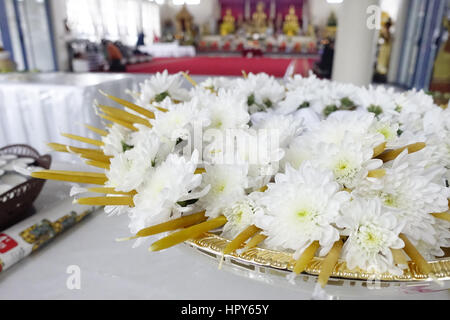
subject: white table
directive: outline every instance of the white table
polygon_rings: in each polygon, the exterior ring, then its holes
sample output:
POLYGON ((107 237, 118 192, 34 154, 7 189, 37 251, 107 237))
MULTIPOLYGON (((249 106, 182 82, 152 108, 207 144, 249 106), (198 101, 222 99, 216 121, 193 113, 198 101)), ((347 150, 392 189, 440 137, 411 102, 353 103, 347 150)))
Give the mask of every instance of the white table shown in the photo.
POLYGON ((138 49, 142 52, 149 54, 156 58, 163 57, 193 57, 197 54, 194 46, 181 46, 176 42, 172 42, 170 43, 156 43, 151 45, 141 46, 140 45, 138 49))
MULTIPOLYGON (((98 93, 100 89, 113 95, 129 99, 129 96, 125 94, 125 90, 133 87, 134 81, 131 77, 121 74, 97 74, 91 73, 81 74, 59 73, 27 74, 12 74, 0 75, 0 146, 18 143, 26 143, 36 148, 39 152, 44 153, 48 151, 47 142, 56 141, 61 142, 67 140, 59 136, 62 131, 93 138, 96 137, 81 124, 86 123, 101 127, 100 119, 96 116, 92 106, 95 99, 104 104, 115 103, 98 93)), ((74 141, 73 145, 82 146, 74 141)))
MULTIPOLYGON (((131 248, 132 242, 117 243, 114 239, 128 235, 128 216, 108 217, 102 212, 98 212, 66 232, 38 251, 0 274, 0 299, 206 299, 310 299, 312 293, 299 287, 295 289, 271 285, 255 280, 239 276, 217 268, 217 264, 184 247, 175 247, 159 253, 148 253, 148 243, 136 249, 131 248), (67 290, 66 283, 69 276, 66 271, 69 265, 78 265, 81 270, 81 290, 67 290)), ((48 182, 35 204, 38 209, 45 210, 57 200, 66 199, 69 188, 66 184, 58 182, 48 182)), ((358 299, 450 299, 450 295, 448 291, 418 295, 376 296, 355 296, 358 299)), ((54 164, 53 169, 68 169, 67 164, 54 164)))

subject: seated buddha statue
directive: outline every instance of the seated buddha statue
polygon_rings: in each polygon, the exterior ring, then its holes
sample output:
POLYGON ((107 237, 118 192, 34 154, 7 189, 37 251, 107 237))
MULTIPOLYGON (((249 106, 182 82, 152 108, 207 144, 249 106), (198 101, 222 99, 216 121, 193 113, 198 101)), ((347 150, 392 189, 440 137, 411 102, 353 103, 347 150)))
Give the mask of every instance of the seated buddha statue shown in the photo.
POLYGON ((259 2, 256 8, 256 12, 254 12, 252 16, 252 20, 253 32, 261 34, 265 33, 267 26, 267 15, 264 11, 264 4, 263 2, 259 2))
POLYGON ((299 25, 298 18, 295 12, 295 7, 291 5, 289 8, 289 13, 285 16, 285 20, 283 26, 283 32, 288 36, 292 36, 297 35, 300 29, 299 25))
POLYGON ((231 9, 227 9, 226 12, 225 16, 223 17, 223 21, 220 27, 220 34, 223 36, 225 36, 229 34, 234 33, 235 29, 235 19, 233 15, 231 9))

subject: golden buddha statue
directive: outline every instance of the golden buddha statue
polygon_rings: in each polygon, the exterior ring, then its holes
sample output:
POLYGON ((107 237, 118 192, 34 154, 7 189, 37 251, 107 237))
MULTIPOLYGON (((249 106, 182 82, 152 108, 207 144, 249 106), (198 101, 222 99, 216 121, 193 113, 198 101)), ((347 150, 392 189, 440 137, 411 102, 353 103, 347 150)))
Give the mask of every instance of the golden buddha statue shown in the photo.
POLYGON ((376 72, 381 75, 386 75, 388 72, 391 51, 392 41, 392 37, 390 31, 392 24, 392 20, 386 12, 382 12, 382 28, 380 31, 379 40, 380 44, 376 67, 376 72))
POLYGON ((180 11, 176 16, 176 38, 178 39, 182 39, 187 35, 191 34, 192 35, 194 33, 193 28, 193 17, 189 12, 185 4, 180 11))
POLYGON ((267 28, 267 15, 264 10, 264 6, 265 6, 263 2, 259 2, 257 5, 255 14, 253 12, 252 18, 253 32, 256 33, 261 33, 259 34, 265 33, 265 32, 267 28))
POLYGON ((231 9, 227 9, 226 12, 225 16, 223 17, 223 21, 220 27, 220 34, 223 36, 225 36, 229 34, 234 33, 235 29, 235 19, 233 15, 231 9))
POLYGON ((295 8, 292 4, 289 8, 289 13, 285 16, 285 20, 283 26, 283 32, 288 36, 292 36, 297 35, 300 29, 299 25, 298 18, 295 12, 295 8))

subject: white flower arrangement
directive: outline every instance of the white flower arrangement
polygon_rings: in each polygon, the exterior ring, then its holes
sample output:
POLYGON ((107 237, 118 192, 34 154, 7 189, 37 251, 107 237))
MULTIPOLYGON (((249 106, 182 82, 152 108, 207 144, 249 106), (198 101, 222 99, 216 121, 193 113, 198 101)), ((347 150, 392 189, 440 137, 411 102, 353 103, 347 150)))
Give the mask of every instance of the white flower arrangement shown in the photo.
MULTIPOLYGON (((141 85, 141 93, 134 93, 134 103, 110 97, 125 106, 128 115, 118 114, 110 119, 117 121, 103 132, 101 149, 80 149, 77 153, 104 169, 104 175, 88 175, 82 180, 79 174, 67 173, 63 178, 54 172, 33 173, 36 177, 103 184, 105 197, 77 199, 80 204, 106 204, 108 212, 129 213, 132 238, 142 238, 156 233, 186 228, 156 242, 150 248, 155 251, 166 248, 223 225, 222 234, 232 240, 225 253, 233 252, 246 242, 292 253, 297 262, 295 273, 303 271, 305 262, 316 254, 320 256, 335 254, 345 261, 349 268, 358 268, 371 272, 400 274, 404 265, 396 258, 397 250, 404 250, 414 261, 418 254, 428 258, 443 255, 442 247, 450 244, 449 218, 450 126, 450 110, 443 110, 422 92, 396 92, 379 87, 362 88, 319 79, 312 75, 308 77, 295 76, 284 83, 265 74, 250 75, 242 79, 210 78, 188 91, 182 87, 182 75, 170 75, 166 72, 153 76, 141 85)), ((417 262, 424 272, 429 269, 417 262)))

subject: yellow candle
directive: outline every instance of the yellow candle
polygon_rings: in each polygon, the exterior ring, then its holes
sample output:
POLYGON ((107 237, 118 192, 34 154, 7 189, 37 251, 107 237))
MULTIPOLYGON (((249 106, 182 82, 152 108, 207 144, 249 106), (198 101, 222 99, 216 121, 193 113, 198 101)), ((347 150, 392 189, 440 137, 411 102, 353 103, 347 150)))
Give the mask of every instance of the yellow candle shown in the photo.
POLYGON ((385 176, 386 174, 386 170, 384 169, 377 169, 369 171, 367 176, 373 178, 381 178, 385 176))
POLYGON ((134 207, 133 197, 128 196, 120 197, 116 197, 112 196, 114 197, 95 197, 81 198, 76 201, 78 204, 85 205, 91 205, 106 206, 110 205, 115 206, 127 206, 134 207))
POLYGON ((343 241, 341 240, 337 240, 339 241, 335 242, 332 248, 328 254, 325 258, 322 263, 321 268, 318 279, 318 283, 320 284, 322 288, 324 288, 328 282, 329 278, 331 275, 340 255, 343 245, 343 241))
POLYGON ((104 119, 115 123, 120 125, 133 131, 138 131, 138 129, 137 128, 133 126, 133 124, 120 119, 115 118, 115 117, 103 114, 98 114, 98 116, 104 119))
POLYGON ((129 102, 129 101, 118 98, 100 91, 102 94, 114 101, 138 113, 148 118, 153 119, 155 118, 154 113, 133 103, 129 102))
POLYGON ((299 274, 305 270, 315 255, 315 253, 319 247, 319 243, 318 241, 314 241, 310 246, 308 246, 297 261, 296 262, 293 272, 297 274, 299 274))
POLYGON ((109 165, 110 163, 110 157, 108 156, 103 155, 87 154, 79 154, 81 158, 83 158, 89 160, 100 162, 104 163, 109 165))
POLYGON ((198 168, 195 170, 195 174, 201 174, 206 173, 206 169, 202 168, 198 168))
POLYGON ((133 196, 137 194, 137 192, 136 191, 126 192, 117 191, 113 188, 105 188, 107 187, 100 188, 92 187, 94 188, 89 188, 87 189, 89 192, 107 194, 124 195, 133 196))
POLYGON ((66 133, 61 133, 61 135, 67 138, 78 141, 82 142, 96 146, 100 147, 104 145, 105 144, 101 141, 75 135, 66 133))
POLYGON ((89 160, 85 161, 85 163, 91 166, 92 166, 103 169, 108 170, 110 169, 110 164, 105 162, 98 161, 92 160, 89 160))
POLYGON ((190 227, 176 232, 153 243, 149 249, 149 251, 159 251, 168 248, 185 241, 189 239, 195 238, 199 236, 205 232, 218 228, 224 225, 228 220, 223 216, 218 217, 210 220, 190 227))
POLYGON ((82 183, 88 184, 103 185, 106 183, 107 179, 106 177, 80 176, 76 175, 70 175, 58 173, 51 173, 43 171, 41 172, 37 171, 39 172, 33 172, 31 175, 32 177, 41 179, 52 180, 65 181, 69 182, 82 183))
POLYGON ((132 123, 136 123, 144 125, 151 128, 152 126, 148 120, 128 112, 120 109, 108 106, 100 105, 97 106, 104 112, 118 119, 121 119, 126 122, 132 123))
POLYGON ((408 265, 408 261, 402 249, 391 249, 391 250, 395 264, 398 266, 403 267, 407 267, 408 265))
POLYGON ((197 84, 187 73, 183 72, 182 73, 182 74, 191 85, 195 87, 197 86, 197 84))
POLYGON ((374 148, 373 153, 373 158, 377 157, 378 156, 382 153, 383 153, 386 147, 387 142, 383 142, 383 143, 374 148))
POLYGON ((450 213, 446 212, 441 212, 443 213, 432 213, 432 215, 436 218, 448 221, 450 222, 450 213))
POLYGON ((248 76, 245 70, 243 70, 241 71, 244 78, 245 79, 249 78, 248 77, 248 76))
POLYGON ((48 143, 47 145, 54 150, 59 152, 74 153, 79 154, 100 155, 104 155, 103 151, 101 149, 97 149, 81 148, 65 145, 56 143, 48 143))
POLYGON ((245 246, 243 250, 246 251, 248 250, 256 247, 266 239, 267 239, 267 236, 262 234, 263 233, 257 232, 259 233, 255 234, 245 246))
POLYGON ((262 231, 257 226, 251 225, 244 230, 231 241, 226 247, 223 252, 224 255, 229 254, 233 252, 237 249, 240 248, 243 243, 256 234, 256 233, 262 231))
POLYGON ((205 216, 205 211, 185 216, 156 225, 145 228, 139 231, 135 236, 121 239, 117 239, 117 241, 125 241, 155 235, 161 233, 175 230, 187 227, 203 222, 207 219, 205 216))
POLYGON ((165 113, 168 112, 168 109, 167 109, 160 107, 156 106, 156 110, 157 109, 160 111, 165 113))
POLYGON ((101 136, 107 136, 108 134, 108 132, 104 130, 97 128, 88 124, 83 125, 88 129, 95 133, 99 134, 101 136))
POLYGON ((421 150, 426 147, 426 144, 422 142, 418 142, 404 147, 393 150, 389 150, 384 152, 378 156, 376 157, 384 162, 387 162, 395 159, 406 149, 407 149, 409 154, 417 152, 421 150))
POLYGON ((400 234, 399 236, 403 241, 405 243, 405 247, 403 249, 406 253, 415 263, 418 267, 422 273, 427 274, 427 275, 431 273, 431 267, 428 263, 414 246, 404 234, 400 234))
POLYGON ((59 170, 43 170, 39 172, 41 172, 53 174, 58 174, 74 176, 82 176, 100 178, 106 178, 106 176, 104 173, 90 172, 73 171, 59 170))

